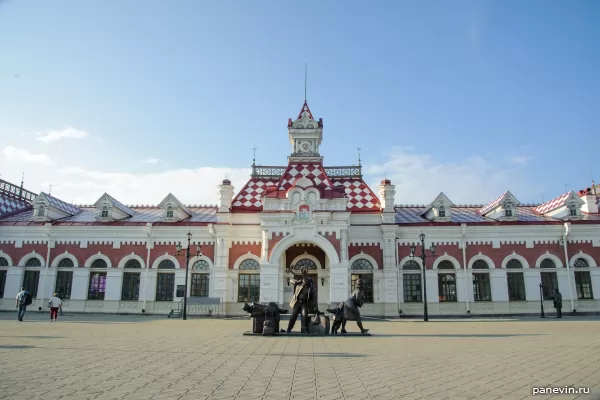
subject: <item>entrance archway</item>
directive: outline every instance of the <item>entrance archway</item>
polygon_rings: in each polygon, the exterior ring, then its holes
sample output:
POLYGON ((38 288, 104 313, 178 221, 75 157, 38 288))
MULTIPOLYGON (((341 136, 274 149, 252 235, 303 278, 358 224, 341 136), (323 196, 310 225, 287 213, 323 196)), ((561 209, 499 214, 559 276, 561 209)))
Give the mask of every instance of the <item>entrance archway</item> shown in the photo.
POLYGON ((318 235, 305 233, 301 234, 296 234, 287 236, 276 244, 271 253, 269 260, 269 264, 279 264, 284 253, 288 248, 298 243, 311 243, 322 249, 326 255, 330 265, 334 265, 339 264, 339 256, 337 251, 331 243, 322 236, 318 235))

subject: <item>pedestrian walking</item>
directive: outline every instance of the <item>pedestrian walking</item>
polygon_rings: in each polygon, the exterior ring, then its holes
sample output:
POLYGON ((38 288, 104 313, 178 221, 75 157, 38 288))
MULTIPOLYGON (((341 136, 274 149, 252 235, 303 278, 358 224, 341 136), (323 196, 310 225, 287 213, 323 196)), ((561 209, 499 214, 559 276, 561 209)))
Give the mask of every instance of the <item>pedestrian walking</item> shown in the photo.
POLYGON ((23 286, 19 292, 16 297, 16 307, 18 310, 18 320, 22 322, 26 311, 26 307, 32 303, 32 297, 30 293, 23 286))
POLYGON ((48 306, 50 309, 50 318, 51 322, 55 322, 57 318, 59 308, 62 312, 62 301, 57 295, 57 293, 54 293, 53 297, 49 300, 48 306))

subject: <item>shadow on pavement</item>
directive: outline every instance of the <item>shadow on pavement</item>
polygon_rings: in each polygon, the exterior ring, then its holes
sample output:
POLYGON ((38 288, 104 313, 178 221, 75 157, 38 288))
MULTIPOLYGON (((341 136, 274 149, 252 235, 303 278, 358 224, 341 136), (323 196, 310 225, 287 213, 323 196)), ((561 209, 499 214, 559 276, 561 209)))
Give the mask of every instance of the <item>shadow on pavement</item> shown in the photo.
MULTIPOLYGON (((373 333, 373 337, 408 337, 423 338, 427 337, 436 338, 442 337, 449 338, 474 338, 478 337, 487 338, 505 338, 510 337, 533 336, 542 336, 547 334, 379 334, 373 333)), ((342 337, 344 335, 338 335, 342 337)))
POLYGON ((67 337, 59 336, 26 336, 16 335, 14 336, 0 335, 0 337, 9 338, 22 338, 41 339, 62 339, 67 337))
POLYGON ((0 349, 25 349, 34 348, 37 346, 25 345, 0 345, 0 349))

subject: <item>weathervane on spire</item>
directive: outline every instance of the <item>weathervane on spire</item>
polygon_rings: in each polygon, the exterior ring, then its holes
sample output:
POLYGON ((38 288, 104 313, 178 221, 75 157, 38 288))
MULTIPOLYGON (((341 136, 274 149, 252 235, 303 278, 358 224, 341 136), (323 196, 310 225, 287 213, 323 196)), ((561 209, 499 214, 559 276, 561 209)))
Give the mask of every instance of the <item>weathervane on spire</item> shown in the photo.
POLYGON ((358 152, 358 165, 360 168, 361 164, 361 148, 359 147, 357 148, 358 152))
POLYGON ((256 152, 257 148, 255 146, 253 149, 253 165, 255 165, 255 160, 256 152))

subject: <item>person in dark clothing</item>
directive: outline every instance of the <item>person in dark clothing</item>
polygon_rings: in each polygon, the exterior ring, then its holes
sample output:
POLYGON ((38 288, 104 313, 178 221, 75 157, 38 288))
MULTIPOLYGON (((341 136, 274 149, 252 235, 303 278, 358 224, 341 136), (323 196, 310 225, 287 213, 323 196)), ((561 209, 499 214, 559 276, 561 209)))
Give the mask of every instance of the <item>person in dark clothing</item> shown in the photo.
POLYGON ((557 287, 555 290, 553 298, 554 306, 556 310, 557 314, 556 318, 562 318, 562 296, 557 287))
POLYGON ((18 309, 18 321, 23 321, 23 318, 25 314, 27 306, 27 300, 28 296, 30 296, 28 291, 23 287, 22 287, 20 292, 17 294, 16 299, 16 306, 18 309))

